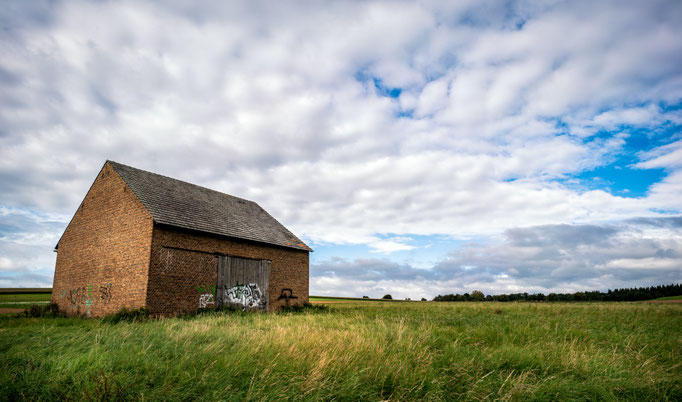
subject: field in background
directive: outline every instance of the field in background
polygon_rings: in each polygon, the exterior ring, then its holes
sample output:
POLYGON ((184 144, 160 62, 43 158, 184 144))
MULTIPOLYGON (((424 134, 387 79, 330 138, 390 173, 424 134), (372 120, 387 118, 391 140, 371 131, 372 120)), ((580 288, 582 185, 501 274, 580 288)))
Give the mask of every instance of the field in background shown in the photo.
POLYGON ((51 289, 46 292, 39 289, 0 289, 0 308, 14 308, 12 309, 26 308, 33 304, 37 304, 44 305, 49 303, 51 295, 51 289))
POLYGON ((341 297, 325 296, 315 296, 311 295, 309 298, 310 302, 314 303, 319 302, 329 302, 327 301, 336 302, 352 302, 363 301, 361 302, 372 301, 391 302, 400 301, 405 301, 407 300, 395 299, 377 299, 371 298, 367 299, 363 298, 341 297))
POLYGON ((233 399, 367 399, 371 400, 534 399, 584 399, 682 400, 682 336, 682 304, 619 303, 394 303, 362 301, 334 304, 325 312, 294 314, 212 313, 202 316, 133 323, 106 324, 99 320, 0 317, 0 399, 233 399))
POLYGON ((659 300, 663 301, 668 300, 682 300, 682 295, 678 296, 663 297, 654 300, 659 300))

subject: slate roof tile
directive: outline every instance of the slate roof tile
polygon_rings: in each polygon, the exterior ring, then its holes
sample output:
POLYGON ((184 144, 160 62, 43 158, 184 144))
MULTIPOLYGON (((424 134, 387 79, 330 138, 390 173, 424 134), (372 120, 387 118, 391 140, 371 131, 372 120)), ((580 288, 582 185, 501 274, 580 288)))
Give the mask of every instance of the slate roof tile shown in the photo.
POLYGON ((135 168, 112 161, 108 161, 115 170, 150 213, 156 223, 213 234, 249 240, 302 250, 312 251, 309 247, 263 209, 257 203, 186 182, 135 168))

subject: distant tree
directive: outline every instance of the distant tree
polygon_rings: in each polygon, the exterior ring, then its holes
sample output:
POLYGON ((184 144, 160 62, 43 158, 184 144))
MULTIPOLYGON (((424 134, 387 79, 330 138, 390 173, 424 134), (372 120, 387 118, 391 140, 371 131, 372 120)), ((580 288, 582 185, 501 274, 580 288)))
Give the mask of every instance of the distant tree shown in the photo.
POLYGON ((408 297, 404 299, 407 301, 411 301, 411 298, 408 297))
POLYGON ((369 299, 369 296, 362 296, 363 299, 369 299))
POLYGON ((421 301, 427 301, 427 299, 425 298, 421 298, 421 301))
POLYGON ((389 294, 387 294, 383 296, 382 299, 393 299, 391 295, 389 294))
MULTIPOLYGON (((558 301, 562 302, 579 301, 628 301, 649 300, 664 297, 682 295, 682 284, 670 284, 636 288, 609 289, 606 293, 597 290, 572 293, 551 293, 546 296, 541 293, 534 294, 520 293, 489 295, 483 297, 485 301, 519 302, 520 301, 558 301)), ((449 294, 436 296, 433 301, 447 302, 473 300, 477 300, 476 291, 471 294, 449 294)))
POLYGON ((485 297, 485 295, 480 291, 476 290, 472 292, 470 296, 470 300, 475 301, 483 301, 485 297))
POLYGON ((584 292, 575 292, 572 296, 572 300, 575 301, 582 301, 586 300, 586 296, 584 292))

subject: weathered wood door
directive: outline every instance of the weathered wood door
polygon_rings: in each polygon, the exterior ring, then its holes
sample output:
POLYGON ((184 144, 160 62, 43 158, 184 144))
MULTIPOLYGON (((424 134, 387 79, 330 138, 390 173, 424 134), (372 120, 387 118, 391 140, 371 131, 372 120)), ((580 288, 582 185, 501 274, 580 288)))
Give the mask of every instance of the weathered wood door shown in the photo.
POLYGON ((233 305, 245 309, 267 309, 269 290, 270 261, 266 260, 258 260, 227 256, 218 256, 218 262, 216 307, 221 306, 233 305))

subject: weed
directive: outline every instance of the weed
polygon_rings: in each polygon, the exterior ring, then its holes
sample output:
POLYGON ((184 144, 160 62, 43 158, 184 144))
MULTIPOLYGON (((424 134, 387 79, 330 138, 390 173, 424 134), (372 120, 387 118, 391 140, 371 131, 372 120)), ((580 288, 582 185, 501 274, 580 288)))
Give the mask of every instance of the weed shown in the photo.
POLYGON ((316 312, 329 311, 328 306, 321 304, 317 304, 305 303, 301 305, 300 304, 296 304, 288 306, 282 306, 279 312, 286 313, 297 313, 312 312, 316 312))
POLYGON ((115 324, 121 322, 140 322, 148 320, 150 318, 149 314, 149 310, 147 308, 129 309, 124 307, 116 313, 107 316, 102 319, 102 323, 108 323, 115 324))
POLYGON ((228 313, 233 313, 242 312, 242 310, 232 305, 227 305, 225 306, 220 306, 213 308, 200 308, 193 312, 183 315, 183 318, 191 318, 204 315, 212 315, 228 313))
POLYGON ((66 315, 60 311, 58 305, 54 303, 51 303, 46 305, 32 305, 22 313, 20 313, 16 316, 20 317, 43 318, 48 318, 63 317, 66 315))
POLYGON ((90 401, 119 401, 124 399, 124 393, 123 391, 117 382, 116 373, 107 374, 102 368, 97 372, 89 375, 90 382, 82 384, 83 399, 90 401))

